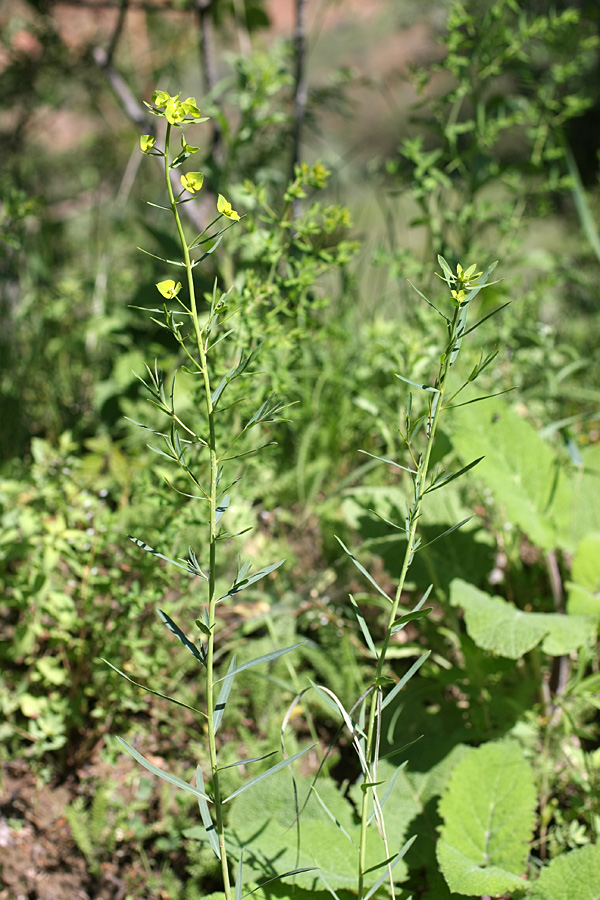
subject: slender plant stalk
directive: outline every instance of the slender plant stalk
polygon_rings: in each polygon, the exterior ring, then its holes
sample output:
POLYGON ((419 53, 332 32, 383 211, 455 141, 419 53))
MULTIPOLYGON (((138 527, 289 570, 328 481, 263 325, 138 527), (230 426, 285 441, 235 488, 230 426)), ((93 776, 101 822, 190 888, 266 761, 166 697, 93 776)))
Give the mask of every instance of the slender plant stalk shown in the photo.
MULTIPOLYGON (((433 486, 429 482, 432 452, 439 420, 447 394, 447 382, 451 367, 457 358, 466 329, 467 307, 470 297, 467 292, 478 289, 476 282, 481 273, 477 273, 473 282, 469 280, 475 271, 475 266, 465 272, 458 266, 458 276, 453 275, 445 262, 440 258, 445 277, 453 297, 454 311, 451 319, 445 316, 448 332, 448 342, 441 359, 433 388, 422 386, 429 394, 428 408, 425 419, 426 444, 423 452, 417 455, 413 451, 411 438, 410 403, 406 415, 407 429, 404 439, 415 468, 410 470, 413 484, 413 502, 407 514, 406 529, 407 539, 404 557, 382 644, 377 654, 377 662, 369 704, 365 746, 365 757, 371 783, 364 786, 361 805, 361 822, 358 869, 358 899, 363 900, 365 893, 365 883, 370 794, 377 813, 378 805, 376 790, 378 753, 380 734, 383 688, 390 682, 385 673, 387 653, 397 620, 400 603, 408 571, 420 543, 417 532, 424 495, 433 486)), ((391 864, 388 868, 391 894, 395 896, 391 864)), ((385 836, 385 830, 381 829, 387 859, 390 857, 385 836)), ((492 267, 485 275, 480 286, 486 281, 492 267)), ((457 396, 456 391, 448 400, 448 404, 457 396)), ((482 370, 481 364, 471 380, 482 370)))
POLYGON ((209 503, 208 631, 206 650, 206 692, 208 743, 216 821, 215 825, 219 843, 223 884, 227 900, 231 899, 231 889, 223 819, 222 796, 219 780, 218 758, 214 722, 215 705, 214 682, 214 658, 216 623, 216 592, 215 575, 216 571, 217 511, 218 460, 215 432, 215 417, 209 368, 207 362, 205 339, 199 322, 191 258, 180 217, 170 177, 170 141, 172 125, 168 123, 166 132, 164 161, 166 186, 183 254, 189 299, 189 311, 191 315, 198 358, 195 363, 203 381, 205 407, 208 431, 209 476, 210 480, 209 503))

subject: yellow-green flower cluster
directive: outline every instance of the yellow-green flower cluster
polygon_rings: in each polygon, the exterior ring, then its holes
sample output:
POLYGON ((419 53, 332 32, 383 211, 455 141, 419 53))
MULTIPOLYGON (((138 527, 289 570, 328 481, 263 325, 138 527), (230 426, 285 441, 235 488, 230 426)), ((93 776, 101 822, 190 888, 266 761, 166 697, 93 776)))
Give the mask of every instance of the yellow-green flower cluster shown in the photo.
POLYGON ((145 104, 151 112, 155 115, 166 118, 168 123, 177 127, 187 122, 200 121, 206 121, 207 117, 200 119, 201 111, 197 106, 195 97, 189 97, 183 101, 179 101, 180 93, 173 96, 164 91, 157 90, 153 94, 151 100, 152 105, 147 103, 145 104))
POLYGON ((460 263, 458 263, 456 273, 454 280, 456 284, 456 289, 451 290, 451 295, 460 306, 466 299, 466 290, 474 287, 482 274, 482 271, 477 272, 477 267, 474 263, 464 271, 460 263))

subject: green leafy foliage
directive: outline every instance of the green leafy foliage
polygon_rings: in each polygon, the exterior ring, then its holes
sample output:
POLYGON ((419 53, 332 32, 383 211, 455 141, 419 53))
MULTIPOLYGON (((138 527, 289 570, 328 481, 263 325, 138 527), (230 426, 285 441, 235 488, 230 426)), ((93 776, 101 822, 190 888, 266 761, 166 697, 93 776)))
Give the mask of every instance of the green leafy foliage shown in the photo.
POLYGON ((600 875, 600 850, 598 845, 591 845, 562 855, 551 862, 548 867, 544 868, 534 886, 531 895, 532 900, 568 900, 573 897, 577 897, 583 900, 596 900, 600 895, 600 888, 598 884, 598 879, 600 875))
MULTIPOLYGON (((0 328, 0 579, 4 600, 0 645, 0 752, 6 773, 23 768, 78 793, 65 810, 86 892, 111 893, 117 878, 131 900, 164 895, 177 899, 252 897, 445 899, 458 892, 554 898, 596 896, 600 818, 598 747, 599 517, 597 148, 588 128, 597 102, 598 16, 592 4, 561 3, 555 12, 502 0, 463 4, 376 4, 356 27, 333 8, 306 36, 308 85, 299 83, 300 26, 293 43, 259 32, 267 20, 264 4, 235 1, 149 11, 142 22, 124 6, 113 33, 103 18, 75 41, 54 5, 26 4, 0 14, 1 28, 0 328), (420 33, 441 33, 442 52, 427 38, 415 73, 420 102, 410 123, 405 86, 387 66, 418 47, 420 33), (138 105, 129 83, 187 83, 200 56, 203 87, 138 105), (169 164, 174 201, 164 199, 163 134, 156 126, 177 128, 169 164), (369 70, 330 72, 333 59, 369 59, 369 70), (500 257, 503 282, 474 264, 500 257), (198 326, 208 364, 192 362, 198 326), (531 804, 532 776, 539 813, 532 825, 531 804), (184 237, 168 223, 176 209, 184 237), (222 892, 226 854, 231 887, 222 892), (442 280, 432 276, 439 251, 442 280), (471 349, 474 323, 482 344, 471 349)), ((3 811, 10 836, 33 821, 15 790, 3 811)))
POLYGON ((574 468, 562 454, 546 442, 535 428, 515 410, 496 400, 485 404, 473 404, 457 411, 453 424, 452 443, 462 459, 468 460, 475 445, 486 455, 476 471, 476 477, 481 478, 504 513, 505 520, 513 523, 543 550, 552 550, 558 547, 572 552, 578 542, 590 532, 598 530, 598 518, 600 487, 596 465, 600 457, 596 446, 586 448, 582 456, 582 466, 574 468))
POLYGON ((479 647, 510 659, 519 659, 540 643, 544 652, 552 656, 564 656, 584 647, 592 647, 597 637, 598 621, 592 617, 571 615, 567 616, 556 613, 524 612, 499 597, 493 597, 464 581, 454 580, 450 587, 450 604, 465 610, 465 621, 468 634, 479 647))
MULTIPOLYGON (((259 810, 250 793, 234 801, 231 813, 236 823, 236 835, 240 850, 248 843, 244 856, 245 867, 253 873, 257 883, 269 872, 271 860, 276 860, 283 870, 297 866, 316 866, 317 870, 296 877, 295 882, 301 888, 315 892, 324 891, 327 884, 334 889, 352 889, 356 881, 354 854, 360 840, 360 828, 353 811, 353 804, 359 802, 361 795, 360 785, 355 785, 347 799, 331 780, 319 781, 314 786, 309 778, 296 779, 296 788, 299 806, 302 810, 296 825, 294 807, 289 798, 289 779, 281 777, 270 780, 264 787, 259 810)), ((394 810, 388 833, 390 851, 395 855, 406 843, 408 824, 418 810, 405 776, 401 773, 395 780, 385 805, 394 810)), ((380 847, 375 835, 371 835, 367 851, 367 868, 382 862, 380 847)), ((379 772, 382 781, 389 781, 395 773, 392 765, 382 763, 379 772)), ((400 862, 394 874, 401 882, 406 876, 407 870, 404 862, 400 862)))
POLYGON ((455 767, 440 802, 440 814, 444 822, 437 849, 439 863, 451 891, 467 895, 498 894, 521 887, 527 859, 527 844, 531 837, 535 821, 535 787, 532 769, 523 758, 519 745, 514 742, 487 743, 469 752, 455 767))

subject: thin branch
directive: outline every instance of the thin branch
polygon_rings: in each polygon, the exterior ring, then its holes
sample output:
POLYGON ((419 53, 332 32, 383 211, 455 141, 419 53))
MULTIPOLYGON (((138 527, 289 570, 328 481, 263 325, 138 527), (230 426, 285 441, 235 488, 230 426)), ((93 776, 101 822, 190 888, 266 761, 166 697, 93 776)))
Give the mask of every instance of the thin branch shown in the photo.
POLYGON ((106 58, 107 64, 110 64, 116 51, 117 45, 121 37, 126 18, 129 2, 129 0, 121 0, 118 19, 107 51, 106 52, 106 58))
POLYGON ((96 47, 93 51, 93 58, 96 63, 105 73, 126 115, 136 126, 141 134, 151 134, 155 135, 156 131, 154 124, 149 121, 126 82, 113 66, 107 51, 100 47, 96 47))
MULTIPOLYGON (((306 45, 305 22, 305 0, 296 0, 296 19, 294 36, 295 66, 294 113, 292 143, 291 178, 293 180, 295 176, 295 168, 300 160, 302 131, 307 102, 308 90, 305 67, 306 45)), ((293 202, 293 218, 297 217, 299 213, 299 199, 295 198, 293 202)))
MULTIPOLYGON (((195 10, 200 36, 200 58, 205 94, 211 94, 216 86, 218 78, 213 52, 214 44, 212 14, 215 4, 215 0, 195 0, 195 10)), ((217 120, 213 116, 210 121, 211 135, 210 147, 213 158, 218 162, 222 162, 222 130, 217 120)))

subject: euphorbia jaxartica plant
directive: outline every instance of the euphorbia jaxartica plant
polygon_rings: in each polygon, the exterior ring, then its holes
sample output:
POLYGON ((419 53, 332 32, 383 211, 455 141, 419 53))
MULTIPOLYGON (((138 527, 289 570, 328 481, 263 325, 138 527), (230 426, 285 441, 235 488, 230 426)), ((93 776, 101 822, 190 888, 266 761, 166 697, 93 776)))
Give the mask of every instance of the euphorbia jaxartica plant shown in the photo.
MULTIPOLYGON (((204 595, 195 624, 198 633, 191 639, 164 609, 156 612, 167 627, 193 655, 201 671, 203 686, 201 708, 187 707, 201 718, 201 729, 207 736, 208 779, 204 780, 200 764, 196 766, 196 786, 158 768, 120 737, 121 745, 150 772, 196 796, 208 840, 221 866, 223 889, 227 900, 233 898, 223 805, 243 791, 295 761, 304 751, 283 759, 227 796, 223 791, 217 735, 238 672, 274 660, 300 645, 279 649, 237 666, 233 656, 226 672, 216 671, 215 650, 219 635, 219 605, 279 568, 283 559, 252 573, 250 562, 239 562, 229 590, 217 594, 218 543, 234 537, 222 525, 230 503, 230 491, 238 479, 226 480, 227 465, 246 454, 235 445, 253 429, 277 420, 283 404, 271 398, 246 414, 240 430, 232 435, 216 427, 218 417, 228 412, 222 400, 238 377, 252 375, 250 368, 258 352, 253 347, 228 371, 216 376, 210 360, 211 349, 232 332, 224 329, 222 319, 227 308, 228 294, 218 294, 216 284, 211 298, 197 298, 193 269, 217 249, 223 233, 242 218, 225 196, 218 194, 216 216, 191 240, 186 237, 180 213, 181 204, 190 201, 204 187, 204 173, 192 170, 180 176, 181 191, 173 188, 172 172, 199 151, 181 136, 179 149, 174 155, 171 150, 173 130, 206 121, 192 96, 182 100, 163 91, 156 91, 147 107, 153 115, 166 121, 164 148, 160 148, 154 135, 144 135, 139 139, 142 153, 162 160, 169 206, 157 207, 172 214, 181 251, 181 260, 156 259, 183 270, 182 281, 166 278, 155 285, 164 301, 162 309, 152 310, 154 321, 169 331, 185 355, 184 372, 200 382, 203 411, 200 421, 184 422, 176 408, 174 375, 167 391, 159 366, 147 367, 147 379, 141 379, 151 402, 168 418, 169 426, 164 432, 148 429, 161 438, 164 446, 151 448, 171 461, 192 484, 192 492, 184 495, 206 506, 206 536, 203 545, 208 548, 208 560, 201 563, 191 546, 186 558, 172 559, 137 537, 130 538, 139 548, 185 571, 198 584, 204 595), (199 315, 199 306, 209 304, 208 314, 199 315)), ((243 878, 240 860, 236 882, 236 897, 240 897, 243 878)), ((251 766, 273 753, 260 757, 233 764, 251 766)), ((186 705, 169 697, 174 704, 186 705)))

